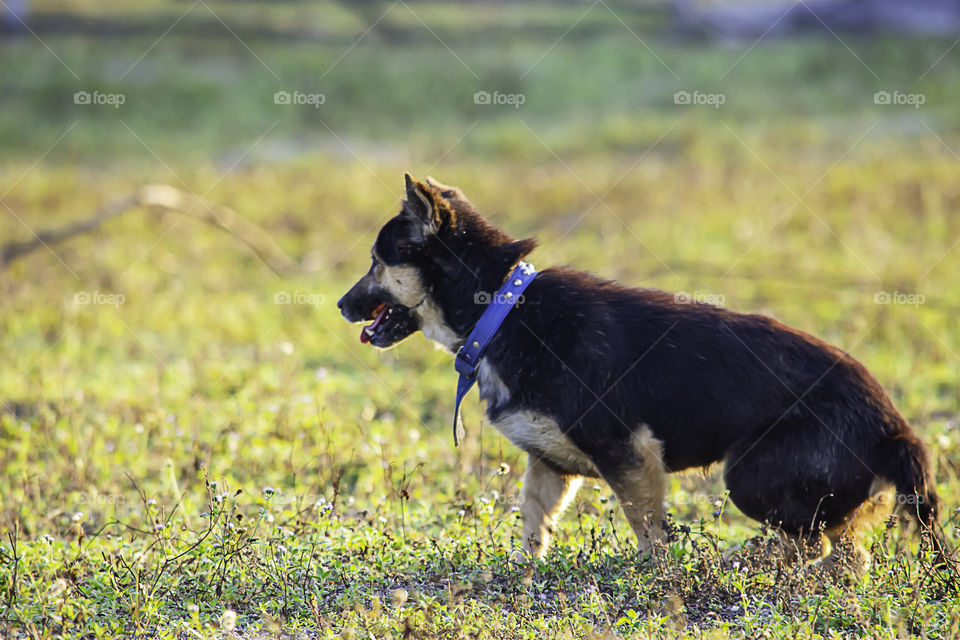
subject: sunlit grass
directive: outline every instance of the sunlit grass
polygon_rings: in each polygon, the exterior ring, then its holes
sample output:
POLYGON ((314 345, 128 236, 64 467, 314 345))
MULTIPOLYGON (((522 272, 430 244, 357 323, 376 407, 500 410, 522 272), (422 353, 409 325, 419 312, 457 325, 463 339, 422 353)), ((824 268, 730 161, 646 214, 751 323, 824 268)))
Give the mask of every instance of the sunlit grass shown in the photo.
MULTIPOLYGON (((587 485, 561 525, 556 549, 531 577, 507 560, 518 544, 517 494, 525 460, 518 450, 485 425, 475 396, 465 406, 466 440, 454 450, 449 433, 454 379, 450 358, 418 335, 387 354, 365 348, 333 304, 365 268, 375 231, 398 207, 404 169, 460 186, 492 220, 516 236, 537 235, 536 266, 571 264, 624 282, 717 297, 735 309, 767 313, 847 349, 875 373, 932 451, 948 539, 956 541, 958 414, 958 202, 955 68, 949 56, 918 85, 929 98, 923 109, 880 109, 872 91, 917 77, 950 43, 930 42, 905 51, 883 41, 854 43, 880 82, 840 45, 814 41, 769 44, 718 81, 742 50, 654 38, 650 42, 678 80, 607 13, 583 23, 595 31, 559 44, 521 81, 517 79, 564 30, 570 6, 539 17, 537 36, 457 37, 457 10, 414 3, 480 77, 476 78, 424 29, 411 42, 372 38, 318 82, 328 101, 318 110, 273 104, 273 91, 311 87, 350 42, 357 16, 338 9, 329 22, 333 40, 312 45, 252 39, 251 46, 281 80, 228 38, 204 43, 174 34, 119 81, 152 39, 119 38, 100 48, 80 37, 54 38, 49 44, 82 78, 77 81, 35 40, 6 41, 3 182, 0 244, 75 220, 147 183, 161 182, 196 192, 258 223, 297 262, 296 272, 279 276, 229 234, 175 213, 130 212, 95 233, 36 252, 0 271, 0 462, 0 615, 4 625, 30 635, 219 637, 232 620, 246 634, 393 636, 577 637, 613 633, 655 636, 674 633, 787 637, 956 635, 958 602, 912 534, 900 528, 876 531, 873 567, 867 577, 823 581, 802 566, 783 566, 747 550, 738 568, 725 559, 746 540, 767 534, 725 501, 719 471, 671 477, 670 498, 677 536, 661 557, 641 561, 607 487, 587 485), (71 101, 75 89, 123 90, 129 99, 119 110, 81 110, 71 101), (697 87, 726 92, 724 108, 679 108, 672 94, 697 87), (483 109, 471 99, 476 90, 522 91, 524 107, 483 109), (35 167, 36 158, 74 126, 35 167), (85 293, 101 304, 76 304, 85 293), (276 304, 281 292, 298 303, 276 304)), ((304 8, 291 2, 268 17, 282 27, 304 8)), ((233 17, 247 26, 260 5, 241 3, 233 17)), ((483 24, 497 19, 480 3, 465 9, 483 24)), ((394 26, 418 28, 400 6, 394 26)))

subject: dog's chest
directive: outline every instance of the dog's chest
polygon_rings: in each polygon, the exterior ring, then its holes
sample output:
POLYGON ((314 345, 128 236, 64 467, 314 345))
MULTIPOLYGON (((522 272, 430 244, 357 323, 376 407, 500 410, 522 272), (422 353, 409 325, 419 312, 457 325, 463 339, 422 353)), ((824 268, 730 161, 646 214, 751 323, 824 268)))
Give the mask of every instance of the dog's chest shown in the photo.
POLYGON ((562 431, 554 419, 541 413, 520 407, 503 411, 497 410, 508 404, 511 398, 511 392, 494 367, 484 360, 478 369, 478 382, 481 399, 487 403, 488 415, 492 414, 497 416, 490 423, 519 448, 552 464, 558 471, 577 475, 598 476, 597 470, 593 463, 562 431))

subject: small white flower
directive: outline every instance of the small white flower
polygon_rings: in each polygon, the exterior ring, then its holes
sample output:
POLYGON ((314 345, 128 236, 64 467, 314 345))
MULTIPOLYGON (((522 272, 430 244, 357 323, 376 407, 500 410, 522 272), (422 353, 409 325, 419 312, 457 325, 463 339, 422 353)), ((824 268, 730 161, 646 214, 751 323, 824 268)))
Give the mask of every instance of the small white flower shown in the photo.
POLYGON ((391 600, 391 604, 396 608, 403 606, 408 600, 409 594, 406 590, 402 589, 395 589, 392 593, 391 600))
POLYGON ((237 614, 231 609, 227 609, 223 611, 220 620, 221 628, 227 631, 232 631, 236 628, 237 614))
POLYGON ((63 579, 59 578, 51 584, 48 590, 49 595, 52 597, 56 597, 60 595, 65 592, 68 586, 67 582, 63 579))

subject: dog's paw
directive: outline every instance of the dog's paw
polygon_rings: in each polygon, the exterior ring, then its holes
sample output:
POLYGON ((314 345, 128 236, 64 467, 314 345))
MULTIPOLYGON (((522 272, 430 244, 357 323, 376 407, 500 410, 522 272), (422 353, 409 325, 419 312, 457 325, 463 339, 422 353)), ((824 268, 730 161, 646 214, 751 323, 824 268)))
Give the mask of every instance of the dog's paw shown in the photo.
POLYGON ((639 558, 652 558, 656 555, 664 551, 667 540, 662 531, 648 529, 637 537, 637 554, 639 558))

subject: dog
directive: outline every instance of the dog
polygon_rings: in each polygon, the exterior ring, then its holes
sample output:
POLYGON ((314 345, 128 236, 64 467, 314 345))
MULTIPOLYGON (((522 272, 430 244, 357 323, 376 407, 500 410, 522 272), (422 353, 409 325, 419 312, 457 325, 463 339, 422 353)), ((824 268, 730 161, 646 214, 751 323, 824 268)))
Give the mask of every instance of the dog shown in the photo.
MULTIPOLYGON (((896 504, 925 529, 936 524, 938 500, 925 448, 875 378, 851 355, 817 338, 762 315, 745 314, 652 289, 629 287, 564 267, 539 271, 491 340, 475 374, 489 422, 529 456, 522 487, 523 554, 528 557, 545 555, 556 521, 584 477, 604 479, 614 491, 644 554, 665 538, 664 505, 667 474, 721 462, 730 500, 747 516, 778 529, 789 540, 821 543, 821 552, 859 534, 896 504)), ((488 222, 460 190, 428 178, 420 182, 407 174, 401 211, 381 228, 371 250, 371 268, 337 303, 348 322, 369 322, 361 331, 361 342, 388 349, 418 331, 451 353, 457 353, 485 310, 490 297, 536 245, 535 239, 517 240, 488 222)))

